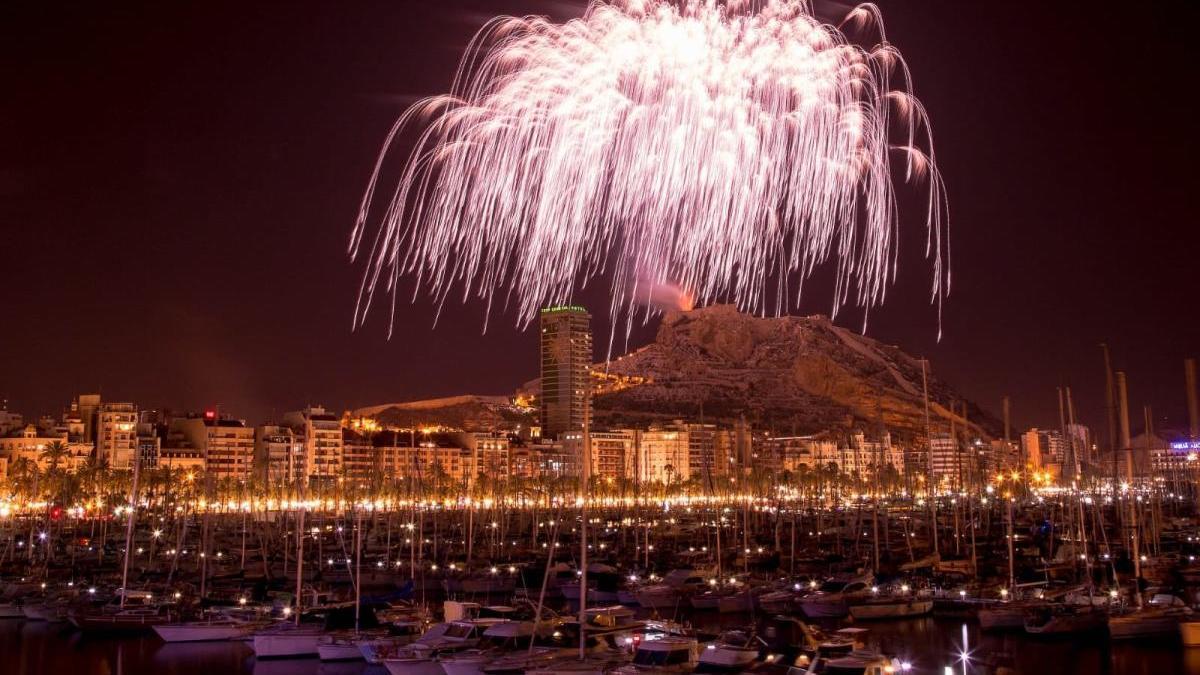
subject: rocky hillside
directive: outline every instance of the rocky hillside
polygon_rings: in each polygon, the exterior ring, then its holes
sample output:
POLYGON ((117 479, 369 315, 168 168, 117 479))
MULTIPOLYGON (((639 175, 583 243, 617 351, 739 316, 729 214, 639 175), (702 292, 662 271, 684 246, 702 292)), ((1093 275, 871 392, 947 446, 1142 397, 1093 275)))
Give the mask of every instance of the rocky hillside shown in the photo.
POLYGON ((373 417, 386 427, 406 428, 428 426, 439 426, 470 431, 487 431, 497 429, 515 429, 517 425, 527 425, 535 423, 535 417, 526 410, 513 406, 508 396, 494 396, 463 395, 453 397, 377 405, 353 410, 354 417, 373 417))
MULTIPOLYGON (((759 318, 742 313, 730 306, 713 306, 684 313, 675 311, 665 316, 654 343, 596 368, 614 375, 645 382, 599 395, 594 399, 598 424, 638 424, 676 417, 703 418, 713 421, 730 421, 742 415, 756 428, 774 429, 777 433, 807 433, 842 427, 877 428, 879 423, 902 438, 924 432, 921 362, 898 349, 834 325, 824 317, 759 318)), ((995 436, 998 423, 968 401, 966 419, 949 411, 950 401, 961 411, 964 399, 930 373, 929 381, 933 430, 948 430, 952 417, 960 431, 968 423, 974 433, 995 436)))

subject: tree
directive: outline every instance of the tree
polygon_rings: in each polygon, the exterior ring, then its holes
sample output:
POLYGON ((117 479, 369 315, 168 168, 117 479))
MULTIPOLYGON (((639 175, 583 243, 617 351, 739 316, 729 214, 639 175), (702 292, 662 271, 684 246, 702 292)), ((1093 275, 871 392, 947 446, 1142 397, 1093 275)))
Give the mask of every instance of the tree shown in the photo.
POLYGON ((52 472, 56 471, 64 459, 70 455, 69 446, 60 440, 56 440, 44 446, 40 453, 40 459, 44 460, 48 465, 48 470, 52 472))

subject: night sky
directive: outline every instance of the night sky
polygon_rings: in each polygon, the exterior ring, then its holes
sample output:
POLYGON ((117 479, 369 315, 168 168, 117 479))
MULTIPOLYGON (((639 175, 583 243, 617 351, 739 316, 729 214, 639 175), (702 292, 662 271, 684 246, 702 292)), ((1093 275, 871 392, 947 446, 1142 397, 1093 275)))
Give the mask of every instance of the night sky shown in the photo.
MULTIPOLYGON (((344 252, 363 187, 386 131, 408 103, 447 88, 462 48, 477 28, 494 13, 541 13, 563 18, 582 13, 582 3, 491 0, 379 3, 4 3, 0 14, 0 207, 3 307, 0 347, 0 396, 27 415, 60 411, 75 393, 96 391, 149 408, 197 409, 215 404, 254 423, 313 402, 335 408, 463 393, 505 393, 537 374, 535 337, 515 330, 513 314, 496 318, 483 336, 481 305, 448 306, 436 330, 428 302, 400 307, 396 336, 388 343, 383 315, 352 333, 351 316, 361 267, 351 267, 344 252)), ((939 345, 935 315, 926 302, 930 268, 922 261, 923 223, 909 216, 897 283, 885 308, 874 313, 867 334, 931 359, 936 372, 997 414, 1001 395, 1011 393, 1018 424, 1057 425, 1056 385, 1071 383, 1086 422, 1102 421, 1101 340, 1112 344, 1116 366, 1128 370, 1135 419, 1143 402, 1174 424, 1184 421, 1183 357, 1200 353, 1195 263, 1198 246, 1195 32, 1200 20, 1198 3, 1026 3, 881 1, 889 38, 905 54, 930 117, 951 203, 954 284, 939 345)), ((799 312, 828 314, 830 294, 817 282, 799 312)), ((636 345, 653 335, 652 325, 634 335, 636 345)), ((845 11, 820 3, 823 19, 845 11)), ((594 293, 581 298, 598 308, 605 299, 594 293)), ((857 328, 861 319, 850 311, 842 323, 857 328)))

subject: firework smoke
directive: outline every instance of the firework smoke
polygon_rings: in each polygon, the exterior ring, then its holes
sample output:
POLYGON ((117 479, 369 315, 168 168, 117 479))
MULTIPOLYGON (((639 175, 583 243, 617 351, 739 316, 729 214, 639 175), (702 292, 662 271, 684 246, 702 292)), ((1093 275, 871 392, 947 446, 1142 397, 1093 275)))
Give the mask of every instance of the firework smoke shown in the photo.
POLYGON ((821 24, 805 1, 594 0, 580 19, 558 24, 536 17, 494 19, 477 34, 467 49, 450 93, 418 102, 402 115, 387 138, 362 203, 349 248, 353 260, 370 250, 353 322, 361 326, 377 292, 390 293, 393 320, 399 277, 408 276, 440 306, 454 293, 486 301, 488 315, 496 305, 515 306, 519 325, 526 326, 543 306, 567 303, 576 289, 601 274, 612 278, 612 324, 630 328, 636 307, 655 307, 659 288, 674 287, 700 305, 731 301, 744 311, 781 313, 799 301, 804 280, 831 259, 837 273, 832 312, 849 303, 868 309, 882 303, 896 272, 898 222, 892 170, 925 184, 926 257, 932 261, 931 301, 940 309, 950 283, 945 202, 925 110, 912 95, 909 72, 899 52, 887 43, 876 7, 861 5, 838 27, 821 24), (382 167, 394 143, 409 129, 419 130, 396 188, 379 214, 372 207, 382 167))

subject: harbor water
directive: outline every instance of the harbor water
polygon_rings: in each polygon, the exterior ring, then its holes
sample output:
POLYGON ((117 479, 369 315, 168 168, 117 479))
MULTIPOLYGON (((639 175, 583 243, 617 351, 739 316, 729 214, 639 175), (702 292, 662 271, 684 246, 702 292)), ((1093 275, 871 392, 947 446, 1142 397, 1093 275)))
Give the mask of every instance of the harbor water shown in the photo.
MULTIPOLYGON (((913 663, 913 673, 943 675, 945 666, 952 666, 956 675, 964 672, 960 656, 965 625, 971 657, 965 673, 979 675, 993 672, 989 664, 1005 659, 1018 673, 1062 675, 1200 675, 1200 648, 1183 648, 1176 642, 1131 641, 1116 644, 1102 638, 1051 642, 1032 639, 1022 634, 980 634, 977 624, 928 617, 916 619, 859 624, 869 629, 867 644, 913 663)), ((128 638, 85 637, 65 624, 11 620, 0 622, 0 673, 15 675, 144 675, 386 675, 386 669, 361 662, 323 663, 316 659, 256 660, 248 645, 238 642, 165 644, 153 635, 128 638)), ((698 615, 693 619, 698 627, 710 629, 747 622, 746 615, 698 615)))

